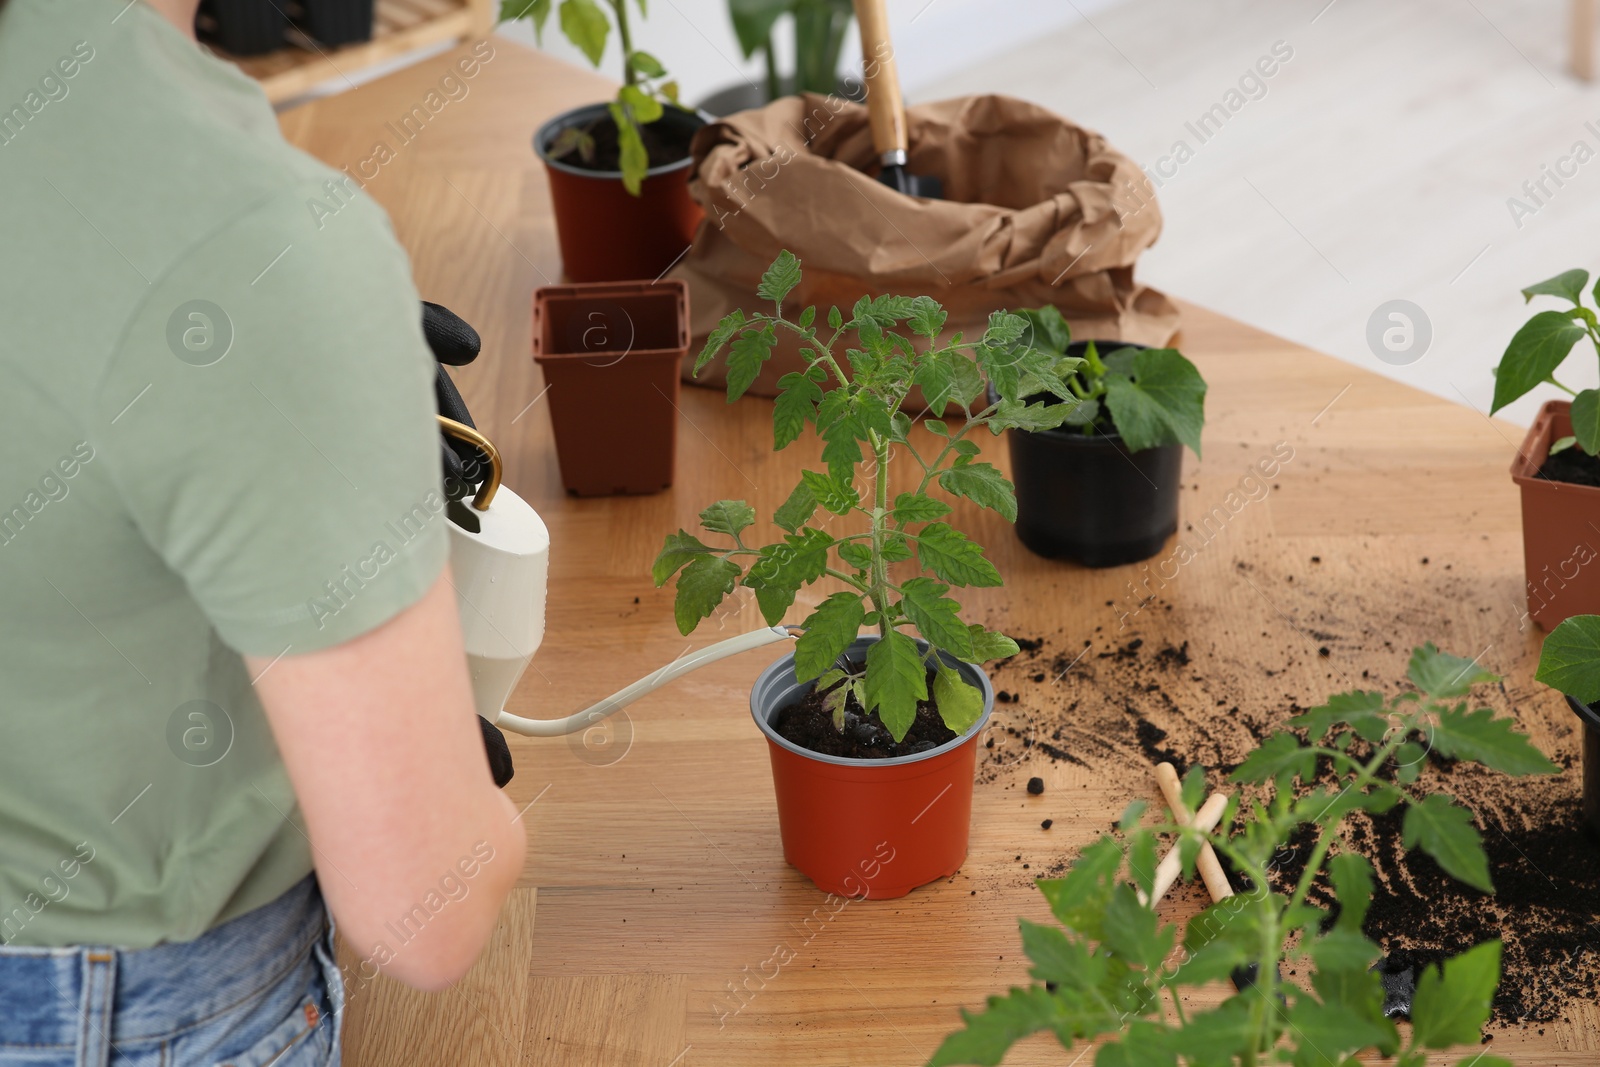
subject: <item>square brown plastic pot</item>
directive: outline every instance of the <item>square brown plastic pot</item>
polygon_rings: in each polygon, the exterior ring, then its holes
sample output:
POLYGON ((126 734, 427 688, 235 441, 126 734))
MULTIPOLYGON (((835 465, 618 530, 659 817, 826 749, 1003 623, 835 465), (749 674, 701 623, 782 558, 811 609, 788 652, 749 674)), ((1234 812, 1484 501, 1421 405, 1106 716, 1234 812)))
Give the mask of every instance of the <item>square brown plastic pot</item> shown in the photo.
POLYGON ((669 280, 653 282, 615 282, 543 287, 534 296, 533 354, 545 377, 562 479, 568 492, 579 497, 655 493, 672 486, 677 436, 678 367, 688 348, 688 293, 684 281, 669 280))
POLYGON ((1528 615, 1541 629, 1549 630, 1568 617, 1580 614, 1600 613, 1600 488, 1540 478, 1538 474, 1553 442, 1572 433, 1569 401, 1549 401, 1543 405, 1512 465, 1511 474, 1521 491, 1528 615))

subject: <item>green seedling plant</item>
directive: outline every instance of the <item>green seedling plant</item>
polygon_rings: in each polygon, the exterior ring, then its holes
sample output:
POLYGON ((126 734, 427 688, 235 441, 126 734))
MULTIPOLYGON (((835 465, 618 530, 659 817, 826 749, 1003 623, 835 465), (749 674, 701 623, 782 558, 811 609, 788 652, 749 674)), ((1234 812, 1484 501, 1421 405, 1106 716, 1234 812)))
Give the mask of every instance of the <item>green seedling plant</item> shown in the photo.
MULTIPOLYGON (((1061 425, 1088 434, 1118 434, 1131 452, 1182 442, 1200 456, 1206 385, 1196 366, 1174 348, 1140 349, 1125 345, 1101 356, 1094 342, 1088 343, 1079 372, 1066 379, 1078 404, 1061 425)), ((1049 306, 1019 312, 1029 321, 1032 345, 1063 357, 1071 341, 1070 327, 1056 308, 1049 306)))
POLYGON ((862 296, 848 315, 830 307, 821 325, 815 306, 787 315, 784 300, 801 280, 800 262, 784 250, 761 278, 757 294, 774 305, 773 313, 733 311, 713 329, 695 364, 696 374, 727 348, 727 394, 730 404, 747 392, 783 333, 795 338, 807 367, 783 375, 774 407, 774 450, 792 446, 811 425, 822 442, 822 469, 804 469, 799 484, 770 517, 783 536, 767 545, 747 541, 757 513, 745 500, 719 500, 699 514, 702 528, 718 538, 713 545, 682 529, 668 536, 652 571, 658 587, 677 575, 675 616, 686 636, 740 585, 751 590, 769 624, 781 623, 802 587, 826 578, 841 585, 804 618, 794 654, 797 681, 816 681, 840 730, 850 696, 900 743, 914 722, 918 703, 930 697, 927 672, 933 670, 932 697, 945 724, 959 735, 982 717, 982 696, 939 653, 976 665, 1017 653, 1011 638, 963 620, 951 588, 1001 586, 1002 578, 981 547, 947 521, 952 505, 938 495, 963 498, 1015 521, 1014 487, 994 465, 980 460, 974 431, 1057 427, 1077 403, 1065 380, 1081 363, 1026 344, 1027 320, 1005 312, 994 312, 981 339, 939 341, 947 314, 931 297, 862 296), (923 451, 913 443, 913 418, 900 409, 915 387, 928 402, 923 451), (864 625, 879 634, 860 669, 839 661, 864 625), (928 645, 924 651, 906 631, 912 627, 928 645))
MULTIPOLYGON (((1491 415, 1545 382, 1555 386, 1572 397, 1571 414, 1573 433, 1552 442, 1551 454, 1576 446, 1591 457, 1600 451, 1600 390, 1590 388, 1575 392, 1553 376, 1577 343, 1587 337, 1600 356, 1600 328, 1595 311, 1584 305, 1583 297, 1589 281, 1588 271, 1574 268, 1520 291, 1528 303, 1536 296, 1552 296, 1571 302, 1571 309, 1541 311, 1532 316, 1513 337, 1495 371, 1495 385, 1491 415)), ((1592 299, 1600 303, 1600 282, 1591 293, 1592 299)))
MULTIPOLYGON (((608 112, 617 129, 622 179, 627 192, 637 197, 650 163, 640 129, 660 119, 668 106, 678 106, 679 87, 654 55, 634 48, 626 0, 564 0, 560 1, 558 19, 563 35, 586 56, 593 66, 599 68, 614 20, 623 58, 623 82, 615 99, 608 103, 608 112)), ((555 0, 501 0, 499 20, 527 19, 534 25, 536 38, 542 41, 543 29, 556 5, 555 0)), ((596 141, 590 128, 572 126, 562 130, 548 150, 556 159, 576 152, 586 163, 593 161, 596 141)), ((647 17, 647 0, 637 0, 640 17, 647 17)))
MULTIPOLYGON (((1471 661, 1442 653, 1430 643, 1414 650, 1407 674, 1416 688, 1389 699, 1375 690, 1339 693, 1270 736, 1232 773, 1232 782, 1252 788, 1248 811, 1235 794, 1215 831, 1206 835, 1168 821, 1143 825, 1144 802, 1131 804, 1119 824, 1124 840, 1107 835, 1087 848, 1064 878, 1037 882, 1061 928, 1019 920, 1034 983, 988 999, 985 1010, 963 1013, 965 1027, 945 1039, 930 1065, 998 1065, 1013 1042, 1035 1032, 1052 1031, 1064 1046, 1111 1034, 1094 1056, 1095 1067, 1244 1067, 1276 1063, 1305 1067, 1357 1067, 1356 1054, 1371 1047, 1400 1067, 1426 1067, 1429 1051, 1479 1045, 1499 978, 1500 942, 1485 942, 1419 973, 1406 1037, 1384 1013, 1381 979, 1373 967, 1383 953, 1362 931, 1374 888, 1374 868, 1341 834, 1353 812, 1383 814, 1403 805, 1402 844, 1426 852, 1450 876, 1486 893, 1493 890, 1488 862, 1471 811, 1420 783, 1430 751, 1518 776, 1559 772, 1510 722, 1466 701, 1472 686, 1498 680, 1471 661), (1191 877, 1200 846, 1207 842, 1255 887, 1212 905, 1178 930, 1140 900, 1153 884, 1159 834, 1177 834, 1185 877, 1191 877), (1302 873, 1281 891, 1274 887, 1271 868, 1292 837, 1309 850, 1302 873), (1183 992, 1231 980, 1236 991, 1214 1009, 1185 1009, 1183 992), (1313 886, 1338 902, 1329 910, 1310 903, 1313 886)), ((1186 807, 1196 811, 1206 789, 1203 770, 1195 768, 1182 780, 1186 807)), ((1476 1050, 1460 1059, 1460 1067, 1508 1067, 1507 1061, 1476 1050)))
POLYGON ((1586 705, 1600 704, 1600 615, 1580 615, 1566 618, 1548 633, 1543 643, 1536 679, 1586 705))
POLYGON ((842 49, 853 15, 852 0, 729 0, 729 14, 744 57, 749 59, 759 51, 764 56, 766 92, 769 100, 774 100, 783 94, 783 81, 778 71, 772 36, 777 23, 786 15, 793 18, 795 67, 793 91, 829 94, 836 92, 839 78, 838 68, 842 49))

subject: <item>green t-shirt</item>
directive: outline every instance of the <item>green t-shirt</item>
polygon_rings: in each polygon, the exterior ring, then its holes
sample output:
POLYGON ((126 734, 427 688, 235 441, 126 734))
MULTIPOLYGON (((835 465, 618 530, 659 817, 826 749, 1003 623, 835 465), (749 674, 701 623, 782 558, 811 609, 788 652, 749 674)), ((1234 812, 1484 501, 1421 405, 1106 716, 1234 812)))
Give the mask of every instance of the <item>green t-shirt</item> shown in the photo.
POLYGON ((448 551, 428 353, 407 260, 382 210, 346 178, 286 144, 261 90, 231 66, 208 55, 145 5, 117 0, 7 0, 0 8, 0 942, 19 945, 105 944, 133 947, 191 939, 221 922, 269 902, 311 871, 311 851, 295 798, 240 654, 290 657, 335 645, 374 628, 420 598, 439 575, 448 551))

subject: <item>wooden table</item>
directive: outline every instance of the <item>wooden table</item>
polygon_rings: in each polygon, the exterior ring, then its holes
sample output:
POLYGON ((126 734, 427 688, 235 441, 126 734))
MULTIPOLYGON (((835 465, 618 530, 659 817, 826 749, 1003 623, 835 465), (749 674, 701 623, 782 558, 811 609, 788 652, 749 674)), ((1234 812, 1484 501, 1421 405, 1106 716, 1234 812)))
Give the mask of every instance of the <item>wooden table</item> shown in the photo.
MULTIPOLYGON (((457 989, 425 997, 382 979, 352 998, 345 1061, 352 1065, 816 1065, 921 1063, 957 1023, 956 1011, 1025 978, 1015 916, 1048 917, 1031 878, 1098 837, 1132 797, 1159 799, 1145 764, 1115 775, 1047 761, 989 764, 976 793, 970 858, 959 876, 898 901, 850 905, 730 1017, 728 988, 763 972, 824 897, 782 860, 765 745, 748 718, 748 687, 771 650, 721 662, 632 707, 606 745, 512 739, 519 773, 508 791, 526 811, 531 843, 525 876, 483 961, 457 989), (1034 773, 1047 779, 1044 797, 1027 798, 1021 784, 1034 773)), ((1197 679, 1225 663, 1239 681, 1226 700, 1272 721, 1341 687, 1399 680, 1409 647, 1429 638, 1501 671, 1523 722, 1546 752, 1573 752, 1571 719, 1557 696, 1532 682, 1538 635, 1522 628, 1518 502, 1506 468, 1522 431, 1188 305, 1181 344, 1210 381, 1204 462, 1188 457, 1182 504, 1186 523, 1210 512, 1279 441, 1295 450, 1267 497, 1242 509, 1123 632, 1116 611, 1139 567, 1094 571, 1032 557, 998 518, 962 506, 954 518, 987 547, 1011 585, 970 596, 983 620, 1016 634, 1054 634, 1059 647, 1187 640, 1197 679)), ((673 627, 670 590, 653 589, 647 571, 662 538, 719 497, 744 497, 768 515, 818 450, 810 441, 773 455, 769 403, 684 390, 676 488, 652 497, 574 500, 562 493, 540 376, 530 358, 530 293, 561 276, 546 183, 528 138, 546 116, 610 94, 604 80, 498 40, 465 99, 451 102, 366 185, 392 216, 424 297, 454 308, 484 334, 485 357, 456 375, 476 419, 507 455, 509 484, 545 517, 553 542, 547 637, 510 710, 544 718, 572 712, 696 646, 761 624, 750 604, 685 641, 673 627)), ((335 166, 357 165, 443 74, 449 55, 281 117, 291 140, 335 166)), ((1494 1050, 1531 1065, 1594 1063, 1600 1030, 1592 1005, 1538 1033, 1501 1033, 1494 1050)), ((1076 1057, 1042 1037, 1018 1047, 1008 1064, 1068 1064, 1076 1057)), ((1220 695, 1174 691, 1203 718, 1220 695)), ((1187 890, 1162 906, 1177 920, 1198 906, 1187 890)), ((1003 753, 1016 708, 1000 705, 995 720, 1003 753)), ((985 455, 1006 467, 1005 449, 990 442, 985 455)))

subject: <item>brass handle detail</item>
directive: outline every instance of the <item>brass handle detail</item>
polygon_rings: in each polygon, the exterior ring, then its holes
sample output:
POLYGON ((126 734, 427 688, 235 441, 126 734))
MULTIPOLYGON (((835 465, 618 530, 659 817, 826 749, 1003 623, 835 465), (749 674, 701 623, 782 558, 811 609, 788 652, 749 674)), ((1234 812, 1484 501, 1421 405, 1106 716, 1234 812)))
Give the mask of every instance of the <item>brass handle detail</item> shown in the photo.
POLYGON ((495 445, 477 429, 440 415, 436 417, 442 431, 446 435, 473 445, 486 455, 490 464, 490 473, 477 492, 471 504, 476 511, 487 511, 502 481, 503 465, 501 455, 495 445))

